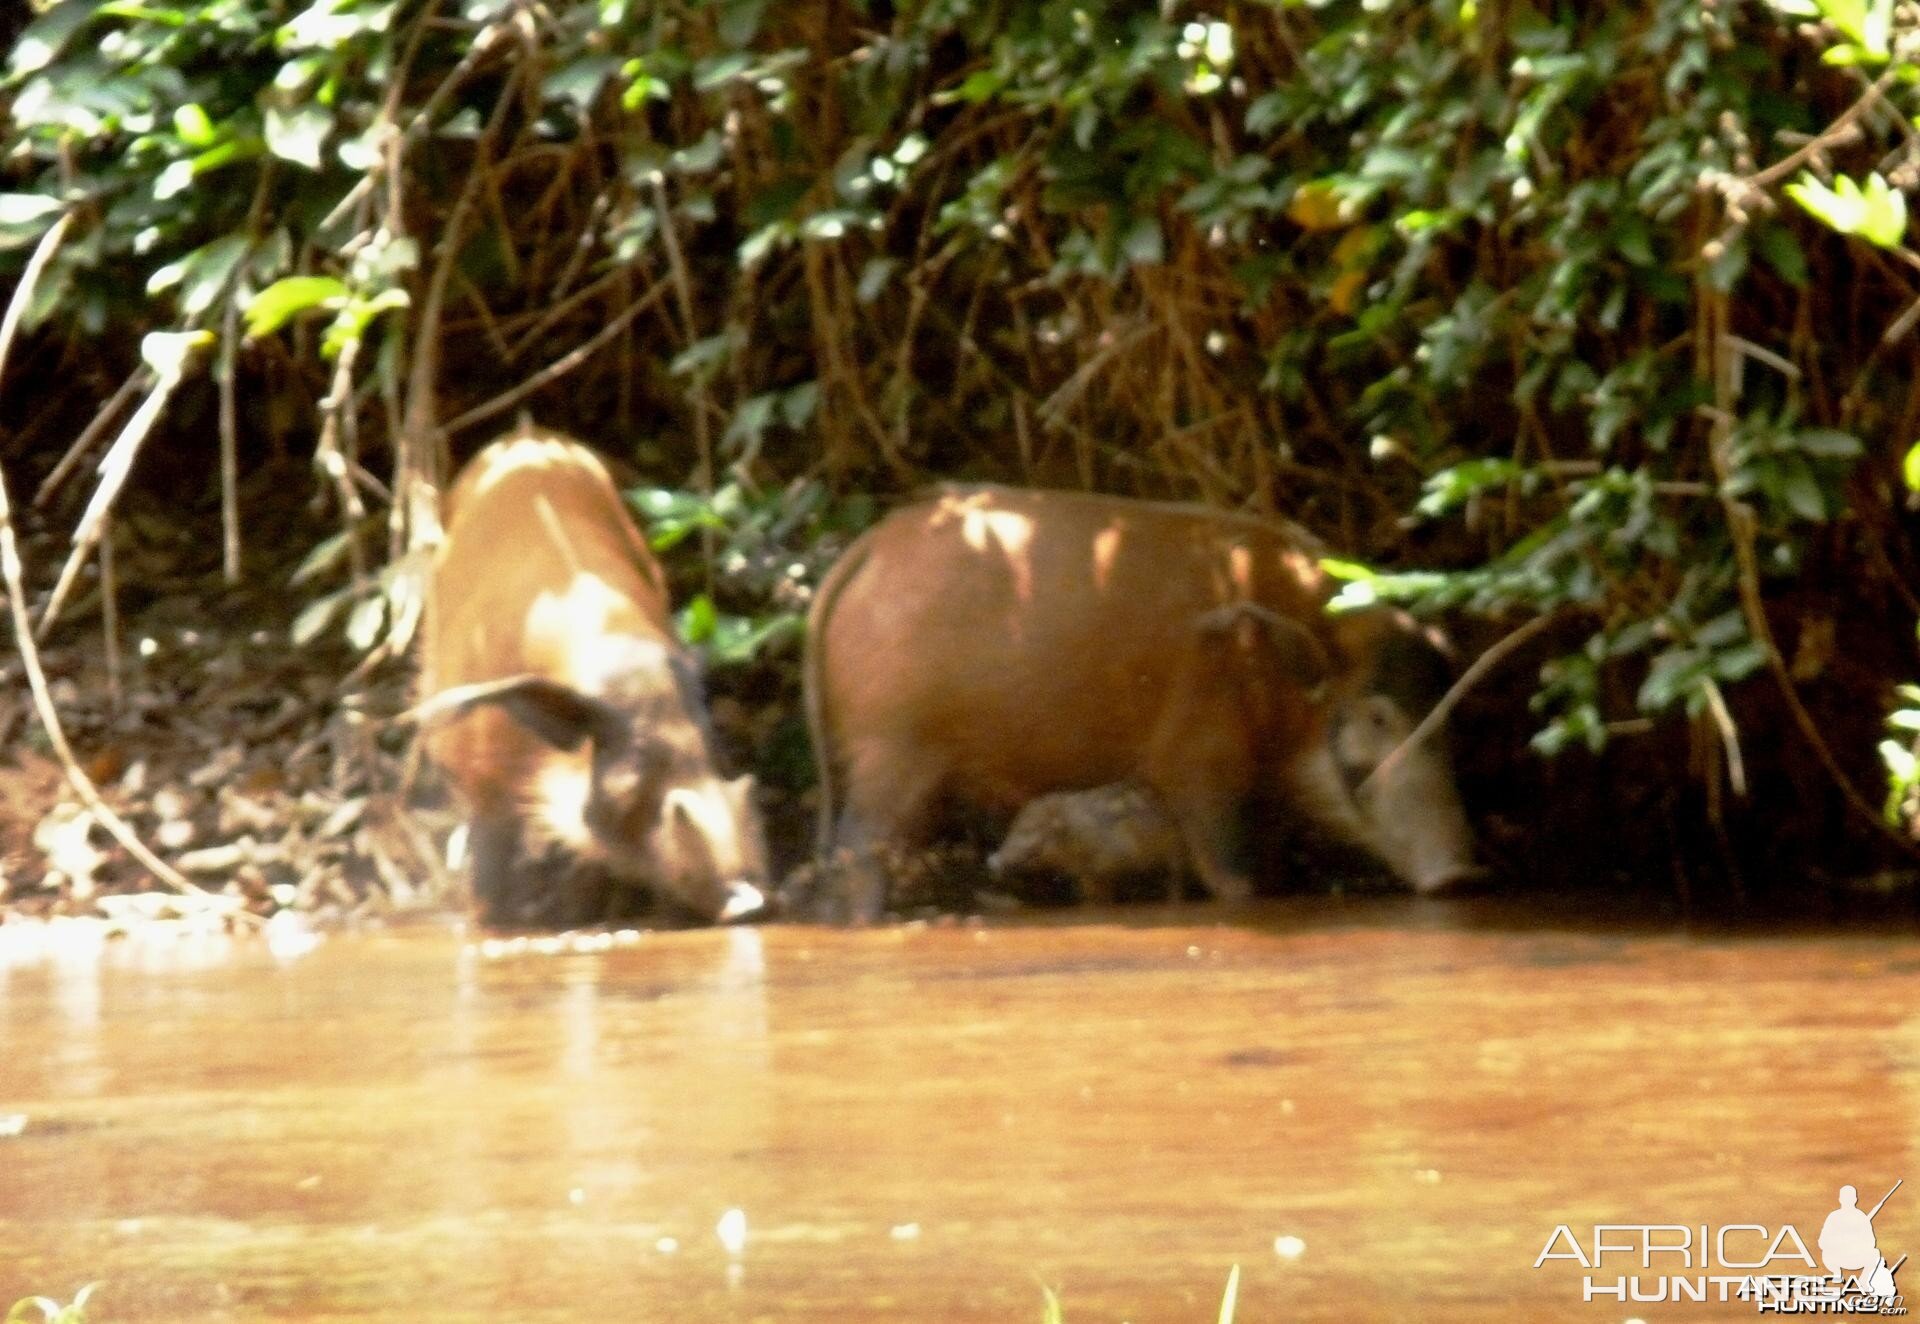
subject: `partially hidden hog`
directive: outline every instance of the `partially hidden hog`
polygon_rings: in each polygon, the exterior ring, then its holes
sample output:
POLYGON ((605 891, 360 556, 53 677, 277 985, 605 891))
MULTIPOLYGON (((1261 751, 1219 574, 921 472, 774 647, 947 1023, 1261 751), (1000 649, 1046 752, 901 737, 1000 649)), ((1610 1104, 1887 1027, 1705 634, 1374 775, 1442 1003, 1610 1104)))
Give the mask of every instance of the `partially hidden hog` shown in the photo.
POLYGON ((1119 783, 1080 791, 1053 792, 1033 800, 1019 811, 1000 846, 985 861, 991 874, 1002 881, 1035 875, 1053 875, 1074 881, 1084 901, 1111 905, 1123 883, 1156 880, 1168 898, 1177 900, 1188 872, 1186 847, 1176 822, 1156 794, 1136 783, 1119 783))

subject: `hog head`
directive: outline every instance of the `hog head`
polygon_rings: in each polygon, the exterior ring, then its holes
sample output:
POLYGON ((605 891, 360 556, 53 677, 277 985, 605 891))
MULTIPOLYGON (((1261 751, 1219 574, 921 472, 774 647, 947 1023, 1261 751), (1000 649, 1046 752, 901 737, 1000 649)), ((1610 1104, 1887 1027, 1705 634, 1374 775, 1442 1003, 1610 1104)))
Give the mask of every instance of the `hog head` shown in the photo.
POLYGON ((1402 611, 1372 608, 1331 617, 1331 629, 1350 670, 1328 713, 1328 744, 1337 773, 1353 800, 1366 831, 1365 842, 1418 892, 1434 892, 1480 874, 1474 863, 1472 834, 1455 786, 1444 725, 1424 735, 1416 745, 1405 743, 1449 689, 1450 664, 1439 642, 1402 611))
POLYGON ((591 848, 615 875, 658 888, 699 915, 722 923, 757 916, 766 908, 768 871, 761 823, 752 799, 752 778, 722 779, 707 761, 705 733, 672 698, 590 694, 550 677, 525 674, 444 691, 415 712, 421 721, 450 720, 480 705, 495 704, 552 750, 571 753, 586 745, 589 753, 584 799, 577 811, 591 848))

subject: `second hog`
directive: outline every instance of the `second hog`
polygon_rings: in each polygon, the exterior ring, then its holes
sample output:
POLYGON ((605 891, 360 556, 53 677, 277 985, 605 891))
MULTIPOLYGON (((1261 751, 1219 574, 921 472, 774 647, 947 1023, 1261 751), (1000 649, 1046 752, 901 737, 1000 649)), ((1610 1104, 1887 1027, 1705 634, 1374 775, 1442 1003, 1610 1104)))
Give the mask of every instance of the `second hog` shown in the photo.
POLYGON ((1028 803, 1016 817, 1002 844, 986 861, 996 879, 1050 874, 1073 880, 1085 901, 1103 905, 1112 903, 1123 884, 1158 879, 1167 898, 1177 900, 1187 875, 1187 850, 1175 821, 1158 795, 1137 783, 1121 782, 1087 790, 1047 794, 1028 803))

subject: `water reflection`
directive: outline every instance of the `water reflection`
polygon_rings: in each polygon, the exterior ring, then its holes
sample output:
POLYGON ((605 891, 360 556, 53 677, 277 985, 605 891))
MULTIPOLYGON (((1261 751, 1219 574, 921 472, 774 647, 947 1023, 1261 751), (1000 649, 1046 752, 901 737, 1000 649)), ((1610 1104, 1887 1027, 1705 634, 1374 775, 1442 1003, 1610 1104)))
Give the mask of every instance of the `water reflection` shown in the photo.
MULTIPOLYGON (((487 943, 442 930, 332 937, 292 959, 263 941, 41 944, 1 937, 0 1074, 0 1300, 101 1278, 100 1319, 1037 1319, 1042 1281, 1061 1289, 1068 1319, 1209 1319, 1237 1262, 1242 1319, 1620 1319, 1625 1312, 1579 1302, 1578 1278, 1532 1262, 1556 1224, 1794 1222, 1813 1227, 1842 1181, 1881 1190, 1914 1166, 1920 970, 1903 943, 1842 936, 1753 940, 1488 922, 1471 912, 1388 904, 1281 908, 1229 926, 1208 908, 1134 928, 1078 923, 873 930, 738 929, 487 943)), ((1920 1248, 1920 1201, 1893 1201, 1875 1222, 1883 1247, 1920 1248)))

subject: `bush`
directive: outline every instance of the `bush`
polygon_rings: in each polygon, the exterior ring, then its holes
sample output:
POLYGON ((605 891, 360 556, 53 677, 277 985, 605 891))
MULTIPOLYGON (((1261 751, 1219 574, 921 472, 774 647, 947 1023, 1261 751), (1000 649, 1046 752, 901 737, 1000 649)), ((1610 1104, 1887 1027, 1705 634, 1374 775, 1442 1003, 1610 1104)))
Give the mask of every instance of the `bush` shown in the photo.
MULTIPOLYGON (((531 9, 487 0, 204 0, 131 6, 60 0, 14 46, 0 239, 10 261, 63 209, 83 219, 32 313, 46 336, 83 340, 120 328, 218 331, 215 371, 320 395, 318 455, 347 520, 394 492, 396 549, 414 535, 442 460, 430 408, 460 446, 522 403, 636 459, 682 497, 649 511, 669 524, 741 500, 777 523, 790 493, 909 488, 935 474, 1078 485, 1284 510, 1367 563, 1435 573, 1362 577, 1359 590, 1498 617, 1556 615, 1559 652, 1540 672, 1536 745, 1554 753, 1672 713, 1696 727, 1705 781, 1746 788, 1739 719, 1752 705, 1782 706, 1856 806, 1866 740, 1833 753, 1798 690, 1837 684, 1833 702, 1880 704, 1877 687, 1915 665, 1897 481, 1920 411, 1903 344, 1913 321, 1903 191, 1914 184, 1915 17, 1883 0, 1637 0, 1633 4, 1237 2, 1145 7, 1088 0, 855 0, 798 8, 751 0, 574 0, 531 9), (1832 638, 1864 619, 1891 674, 1834 679, 1832 638), (384 488, 356 476, 376 456, 395 471, 384 488), (1770 699, 1728 697, 1770 670, 1770 699)), ((788 624, 735 625, 696 597, 687 623, 728 653, 788 624)))

